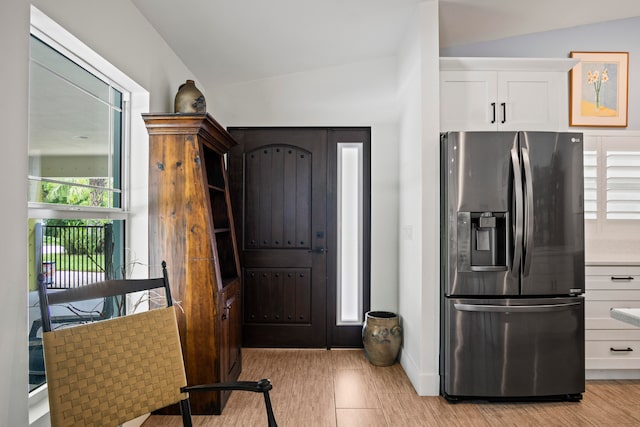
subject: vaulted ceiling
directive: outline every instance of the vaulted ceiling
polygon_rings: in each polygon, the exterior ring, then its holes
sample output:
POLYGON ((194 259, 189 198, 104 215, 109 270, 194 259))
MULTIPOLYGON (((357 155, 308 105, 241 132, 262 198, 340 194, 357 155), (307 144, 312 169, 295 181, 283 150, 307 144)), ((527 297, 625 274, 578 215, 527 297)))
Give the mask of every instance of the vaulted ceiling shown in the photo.
MULTIPOLYGON (((182 0, 131 0, 190 69, 209 87, 246 81, 394 55, 402 41, 406 27, 420 0, 182 0)), ((635 16, 640 16, 640 0, 440 0, 440 46, 446 47, 635 16)))
MULTIPOLYGON (((420 0, 131 0, 205 87, 211 90, 218 86, 388 57, 396 54, 420 0)), ((640 0, 439 0, 440 47, 460 45, 530 33, 636 16, 640 16, 640 0)), ((81 124, 94 122, 92 114, 103 114, 101 109, 83 108, 81 115, 62 115, 63 109, 49 107, 46 98, 57 104, 66 96, 71 105, 81 105, 64 82, 43 77, 32 83, 32 95, 45 94, 40 103, 44 106, 31 112, 40 122, 32 119, 31 152, 57 153, 58 147, 50 141, 57 138, 65 141, 66 147, 72 147, 75 154, 104 152, 108 144, 90 141, 103 141, 108 132, 103 129, 87 129, 81 124)))

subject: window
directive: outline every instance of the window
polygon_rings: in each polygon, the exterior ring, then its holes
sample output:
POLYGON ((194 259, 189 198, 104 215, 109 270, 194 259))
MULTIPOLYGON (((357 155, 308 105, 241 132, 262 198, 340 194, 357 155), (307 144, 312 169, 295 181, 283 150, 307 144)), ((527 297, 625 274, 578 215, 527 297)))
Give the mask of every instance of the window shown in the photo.
POLYGON ((29 197, 30 207, 37 207, 34 203, 55 204, 93 208, 117 208, 121 207, 120 196, 120 159, 122 132, 123 93, 72 61, 36 37, 31 36, 30 82, 29 197))
MULTIPOLYGON (((148 136, 144 123, 139 114, 149 111, 149 92, 32 5, 31 10, 31 34, 75 64, 122 93, 121 137, 119 153, 114 152, 114 159, 119 158, 120 174, 113 173, 112 194, 117 194, 116 189, 120 189, 119 208, 114 200, 112 208, 42 203, 35 201, 29 203, 30 227, 29 242, 31 255, 28 263, 29 273, 29 283, 25 284, 25 288, 35 286, 35 223, 42 219, 79 219, 112 222, 114 238, 121 241, 114 246, 127 248, 121 259, 116 258, 120 252, 114 249, 113 266, 127 265, 127 274, 135 278, 148 278, 147 264, 148 260, 147 184, 148 170, 145 166, 148 159, 147 141, 148 136), (131 164, 140 165, 132 171, 131 164), (133 268, 134 264, 145 266, 133 268)), ((30 424, 46 423, 48 391, 46 385, 36 388, 32 385, 28 396, 30 424)), ((37 340, 29 344, 31 351, 37 350, 37 340)), ((29 319, 39 319, 39 315, 30 315, 29 319)), ((55 108, 64 108, 61 102, 55 108)), ((114 150, 118 149, 118 145, 114 145, 114 150)), ((36 181, 30 181, 34 186, 36 181)))
POLYGON ((617 149, 613 147, 606 149, 606 219, 632 220, 636 220, 640 219, 640 139, 630 141, 626 141, 623 146, 617 149))
POLYGON ((623 132, 599 133, 585 133, 584 160, 584 194, 586 245, 586 261, 618 261, 633 260, 640 256, 640 176, 640 135, 636 132, 627 131, 623 132))
MULTIPOLYGON (((30 273, 29 294, 29 382, 31 391, 46 383, 41 342, 41 330, 37 291, 37 274, 43 274, 48 288, 55 289, 83 286, 106 278, 122 276, 124 261, 124 235, 126 214, 123 209, 123 159, 124 131, 128 93, 91 67, 75 58, 59 46, 55 48, 44 40, 45 36, 31 34, 29 137, 29 269, 30 273)), ((57 326, 111 316, 115 313, 112 301, 96 301, 81 307, 57 307, 51 314, 57 326)))

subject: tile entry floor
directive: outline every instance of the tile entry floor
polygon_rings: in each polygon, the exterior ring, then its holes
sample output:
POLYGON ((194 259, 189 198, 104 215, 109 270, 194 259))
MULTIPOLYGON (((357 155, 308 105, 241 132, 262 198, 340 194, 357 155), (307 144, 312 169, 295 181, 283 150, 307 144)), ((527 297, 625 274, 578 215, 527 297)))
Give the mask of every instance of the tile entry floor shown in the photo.
MULTIPOLYGON (((387 367, 375 367, 365 359, 362 350, 323 350, 255 349, 245 348, 243 352, 242 380, 272 379, 273 389, 270 393, 276 419, 280 427, 435 426, 640 426, 640 381, 589 381, 582 402, 508 403, 464 402, 451 405, 441 397, 418 397, 400 364, 387 367)), ((221 416, 194 415, 194 426, 266 426, 266 416, 262 396, 258 394, 234 391, 221 416)), ((179 416, 151 416, 142 426, 182 426, 179 416)))

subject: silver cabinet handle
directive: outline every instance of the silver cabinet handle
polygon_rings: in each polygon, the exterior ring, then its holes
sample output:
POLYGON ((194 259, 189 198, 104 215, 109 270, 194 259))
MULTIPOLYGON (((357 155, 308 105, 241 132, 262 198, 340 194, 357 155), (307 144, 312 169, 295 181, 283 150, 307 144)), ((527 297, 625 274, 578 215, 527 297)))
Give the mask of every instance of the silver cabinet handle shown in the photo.
POLYGON ((630 276, 611 276, 611 281, 630 281, 634 280, 634 277, 630 276))

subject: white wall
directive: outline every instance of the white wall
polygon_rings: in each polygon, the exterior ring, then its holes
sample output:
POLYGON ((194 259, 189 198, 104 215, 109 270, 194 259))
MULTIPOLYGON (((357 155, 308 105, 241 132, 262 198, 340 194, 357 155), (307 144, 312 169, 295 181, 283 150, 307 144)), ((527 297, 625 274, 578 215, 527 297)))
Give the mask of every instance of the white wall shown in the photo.
POLYGON ((416 31, 408 42, 408 50, 403 53, 400 81, 400 92, 403 105, 403 111, 400 123, 400 156, 399 179, 400 183, 399 204, 399 313, 402 319, 403 333, 403 343, 401 357, 401 362, 415 388, 419 389, 419 376, 421 371, 420 356, 422 338, 421 319, 422 277, 423 273, 422 256, 422 172, 421 157, 422 153, 421 128, 422 107, 421 102, 420 56, 418 34, 416 31))
POLYGON ((296 73, 215 88, 214 93, 206 99, 208 108, 213 115, 228 126, 267 126, 271 125, 296 126, 367 126, 382 123, 395 123, 397 119, 397 106, 395 81, 396 69, 395 57, 385 57, 379 59, 296 73))
POLYGON ((422 197, 423 225, 422 236, 423 247, 422 258, 423 272, 421 285, 423 292, 421 302, 422 315, 421 372, 419 392, 422 395, 439 395, 439 358, 440 286, 440 214, 439 119, 439 36, 438 1, 421 3, 420 16, 422 20, 421 32, 422 58, 421 70, 422 88, 422 138, 423 150, 421 159, 423 172, 423 188, 422 197))
POLYGON ((4 102, 0 103, 0 114, 3 132, 2 153, 0 157, 0 181, 2 185, 2 202, 4 206, 0 223, 0 234, 2 241, 0 248, 0 270, 2 274, 0 292, 2 296, 0 314, 0 342, 2 346, 0 355, 0 426, 23 426, 28 424, 27 405, 28 386, 27 381, 27 274, 26 264, 27 250, 27 206, 26 202, 27 186, 27 144, 29 21, 29 4, 21 0, 4 0, 0 7, 0 50, 4 58, 0 61, 0 78, 4 102))
POLYGON ((287 75, 216 88, 211 98, 207 98, 208 109, 227 126, 371 126, 372 211, 371 308, 376 310, 398 311, 397 267, 398 257, 397 246, 398 142, 397 125, 396 59, 392 57, 287 75))
MULTIPOLYGON (((4 57, 0 64, 0 81, 4 82, 3 93, 5 101, 0 105, 0 115, 3 121, 3 155, 0 160, 0 174, 3 184, 2 197, 4 208, 0 234, 3 238, 0 253, 0 270, 3 278, 0 338, 3 348, 0 359, 0 426, 29 426, 28 412, 27 353, 27 164, 29 17, 29 3, 21 0, 4 0, 0 8, 0 44, 4 57)), ((160 112, 172 111, 173 99, 178 86, 193 75, 132 4, 129 0, 113 0, 108 2, 63 0, 54 1, 35 0, 35 6, 147 90, 151 98, 151 111, 160 112)), ((132 156, 135 162, 131 169, 135 189, 138 193, 132 204, 134 231, 129 244, 136 249, 138 258, 147 259, 147 222, 146 200, 148 152, 148 138, 138 111, 132 129, 133 139, 132 156)))
POLYGON ((426 1, 419 4, 414 21, 408 30, 400 58, 399 89, 403 110, 400 122, 400 212, 399 221, 400 231, 399 254, 399 312, 403 320, 404 338, 401 362, 419 395, 437 395, 439 391, 438 357, 439 351, 439 117, 438 5, 437 1, 426 1))
POLYGON ((398 264, 399 260, 398 245, 398 206, 399 194, 398 171, 399 161, 398 126, 394 124, 378 124, 373 126, 371 138, 372 142, 371 162, 372 166, 371 183, 372 190, 371 201, 371 222, 372 226, 371 241, 371 309, 398 312, 398 264))
POLYGON ((63 0, 50 1, 46 0, 33 0, 32 4, 128 76, 150 92, 151 112, 172 112, 174 98, 179 86, 187 79, 194 79, 199 86, 198 81, 139 11, 129 0, 91 1, 63 0))

